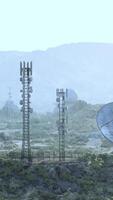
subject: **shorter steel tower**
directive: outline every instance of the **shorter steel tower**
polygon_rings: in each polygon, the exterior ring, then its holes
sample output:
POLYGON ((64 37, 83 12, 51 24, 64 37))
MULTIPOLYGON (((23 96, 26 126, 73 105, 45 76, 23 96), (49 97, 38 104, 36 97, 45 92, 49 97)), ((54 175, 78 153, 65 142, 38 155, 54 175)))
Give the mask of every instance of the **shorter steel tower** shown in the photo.
POLYGON ((57 96, 56 100, 58 104, 58 106, 59 118, 57 122, 59 135, 59 161, 65 161, 65 135, 67 131, 67 109, 66 102, 68 90, 67 91, 67 88, 65 92, 63 89, 57 89, 56 92, 56 96, 57 96))
POLYGON ((31 150, 30 143, 30 113, 32 113, 32 109, 30 107, 30 99, 32 91, 32 87, 30 86, 32 79, 32 62, 28 63, 30 62, 25 63, 25 60, 24 62, 20 62, 20 80, 22 84, 22 90, 19 91, 22 93, 22 100, 20 102, 21 106, 22 105, 21 109, 23 121, 23 133, 22 144, 21 159, 28 163, 32 162, 31 150))

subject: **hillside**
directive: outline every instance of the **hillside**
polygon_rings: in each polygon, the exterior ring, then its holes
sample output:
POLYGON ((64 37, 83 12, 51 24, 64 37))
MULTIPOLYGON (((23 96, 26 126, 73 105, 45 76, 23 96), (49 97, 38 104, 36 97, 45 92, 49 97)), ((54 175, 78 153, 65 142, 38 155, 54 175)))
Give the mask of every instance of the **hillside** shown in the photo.
MULTIPOLYGON (((73 101, 68 102, 68 120, 66 138, 66 151, 79 153, 86 152, 96 152, 100 153, 104 152, 108 153, 113 151, 112 144, 105 139, 97 128, 96 117, 98 111, 102 105, 92 105, 82 100, 77 100, 73 102, 73 101)), ((55 108, 54 112, 50 113, 42 114, 34 113, 31 117, 31 145, 33 151, 42 152, 51 152, 51 155, 55 150, 58 155, 58 148, 59 144, 58 139, 59 138, 57 125, 58 117, 57 108, 55 108)), ((0 140, 1 138, 0 146, 0 150, 20 151, 22 138, 22 129, 21 116, 19 111, 16 113, 11 111, 12 113, 8 115, 0 111, 0 140), (16 116, 16 118, 13 117, 16 116)))
POLYGON ((14 100, 18 104, 20 97, 20 93, 19 93, 21 86, 19 82, 19 62, 22 60, 33 60, 33 99, 32 97, 33 106, 38 112, 52 111, 54 107, 55 103, 56 88, 60 87, 69 88, 71 88, 75 90, 79 98, 79 99, 83 99, 89 103, 93 104, 111 102, 113 99, 112 87, 113 83, 112 79, 113 69, 113 44, 91 43, 80 43, 76 44, 69 44, 49 49, 45 51, 21 52, 0 52, 0 67, 1 71, 0 76, 1 94, 0 105, 2 106, 4 102, 7 98, 8 88, 11 87, 14 100))

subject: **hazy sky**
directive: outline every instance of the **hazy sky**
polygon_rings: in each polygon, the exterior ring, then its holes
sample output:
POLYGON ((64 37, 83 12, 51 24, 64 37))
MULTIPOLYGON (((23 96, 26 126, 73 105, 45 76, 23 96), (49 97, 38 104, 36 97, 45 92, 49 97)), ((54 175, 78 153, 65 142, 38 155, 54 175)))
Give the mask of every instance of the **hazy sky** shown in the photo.
POLYGON ((98 42, 113 43, 113 0, 0 0, 0 50, 18 50, 29 51, 41 49, 41 50, 46 49, 50 47, 57 46, 65 43, 82 42, 98 42))

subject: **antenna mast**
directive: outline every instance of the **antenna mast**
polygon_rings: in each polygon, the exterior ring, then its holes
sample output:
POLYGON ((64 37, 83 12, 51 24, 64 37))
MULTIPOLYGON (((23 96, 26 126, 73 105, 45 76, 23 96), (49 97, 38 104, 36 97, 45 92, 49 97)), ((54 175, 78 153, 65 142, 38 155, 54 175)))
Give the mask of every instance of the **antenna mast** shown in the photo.
POLYGON ((25 60, 24 62, 20 62, 20 80, 22 84, 22 90, 19 91, 22 93, 22 100, 20 101, 20 105, 22 105, 21 109, 23 121, 23 133, 22 144, 21 159, 29 163, 33 162, 32 161, 31 151, 30 140, 30 113, 32 113, 32 108, 30 108, 30 100, 32 91, 32 87, 30 85, 32 81, 32 62, 29 62, 25 63, 25 60))
POLYGON ((59 115, 58 113, 59 117, 58 122, 57 121, 59 136, 59 161, 65 161, 65 135, 67 131, 67 108, 66 104, 67 92, 67 88, 65 92, 63 89, 57 89, 56 92, 56 97, 57 95, 56 101, 58 104, 58 109, 59 115))

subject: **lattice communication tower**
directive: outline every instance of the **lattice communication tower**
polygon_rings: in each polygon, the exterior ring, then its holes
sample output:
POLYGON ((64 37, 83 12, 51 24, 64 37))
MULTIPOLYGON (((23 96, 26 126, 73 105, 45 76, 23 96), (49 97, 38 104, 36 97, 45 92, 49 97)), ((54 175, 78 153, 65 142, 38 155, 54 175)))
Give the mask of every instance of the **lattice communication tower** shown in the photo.
POLYGON ((30 101, 32 90, 31 84, 32 80, 32 62, 27 62, 23 61, 25 62, 20 62, 20 80, 22 84, 22 90, 19 91, 22 93, 22 100, 20 102, 22 115, 23 124, 22 122, 23 128, 23 135, 22 142, 21 159, 29 163, 32 162, 31 148, 30 143, 30 112, 31 114, 33 110, 32 109, 30 106, 31 102, 30 101))
POLYGON ((56 97, 57 95, 56 101, 58 104, 58 117, 59 115, 57 123, 59 135, 59 161, 65 161, 65 138, 67 131, 68 116, 67 109, 66 101, 67 99, 68 92, 67 88, 65 92, 64 89, 57 89, 56 92, 56 97))

